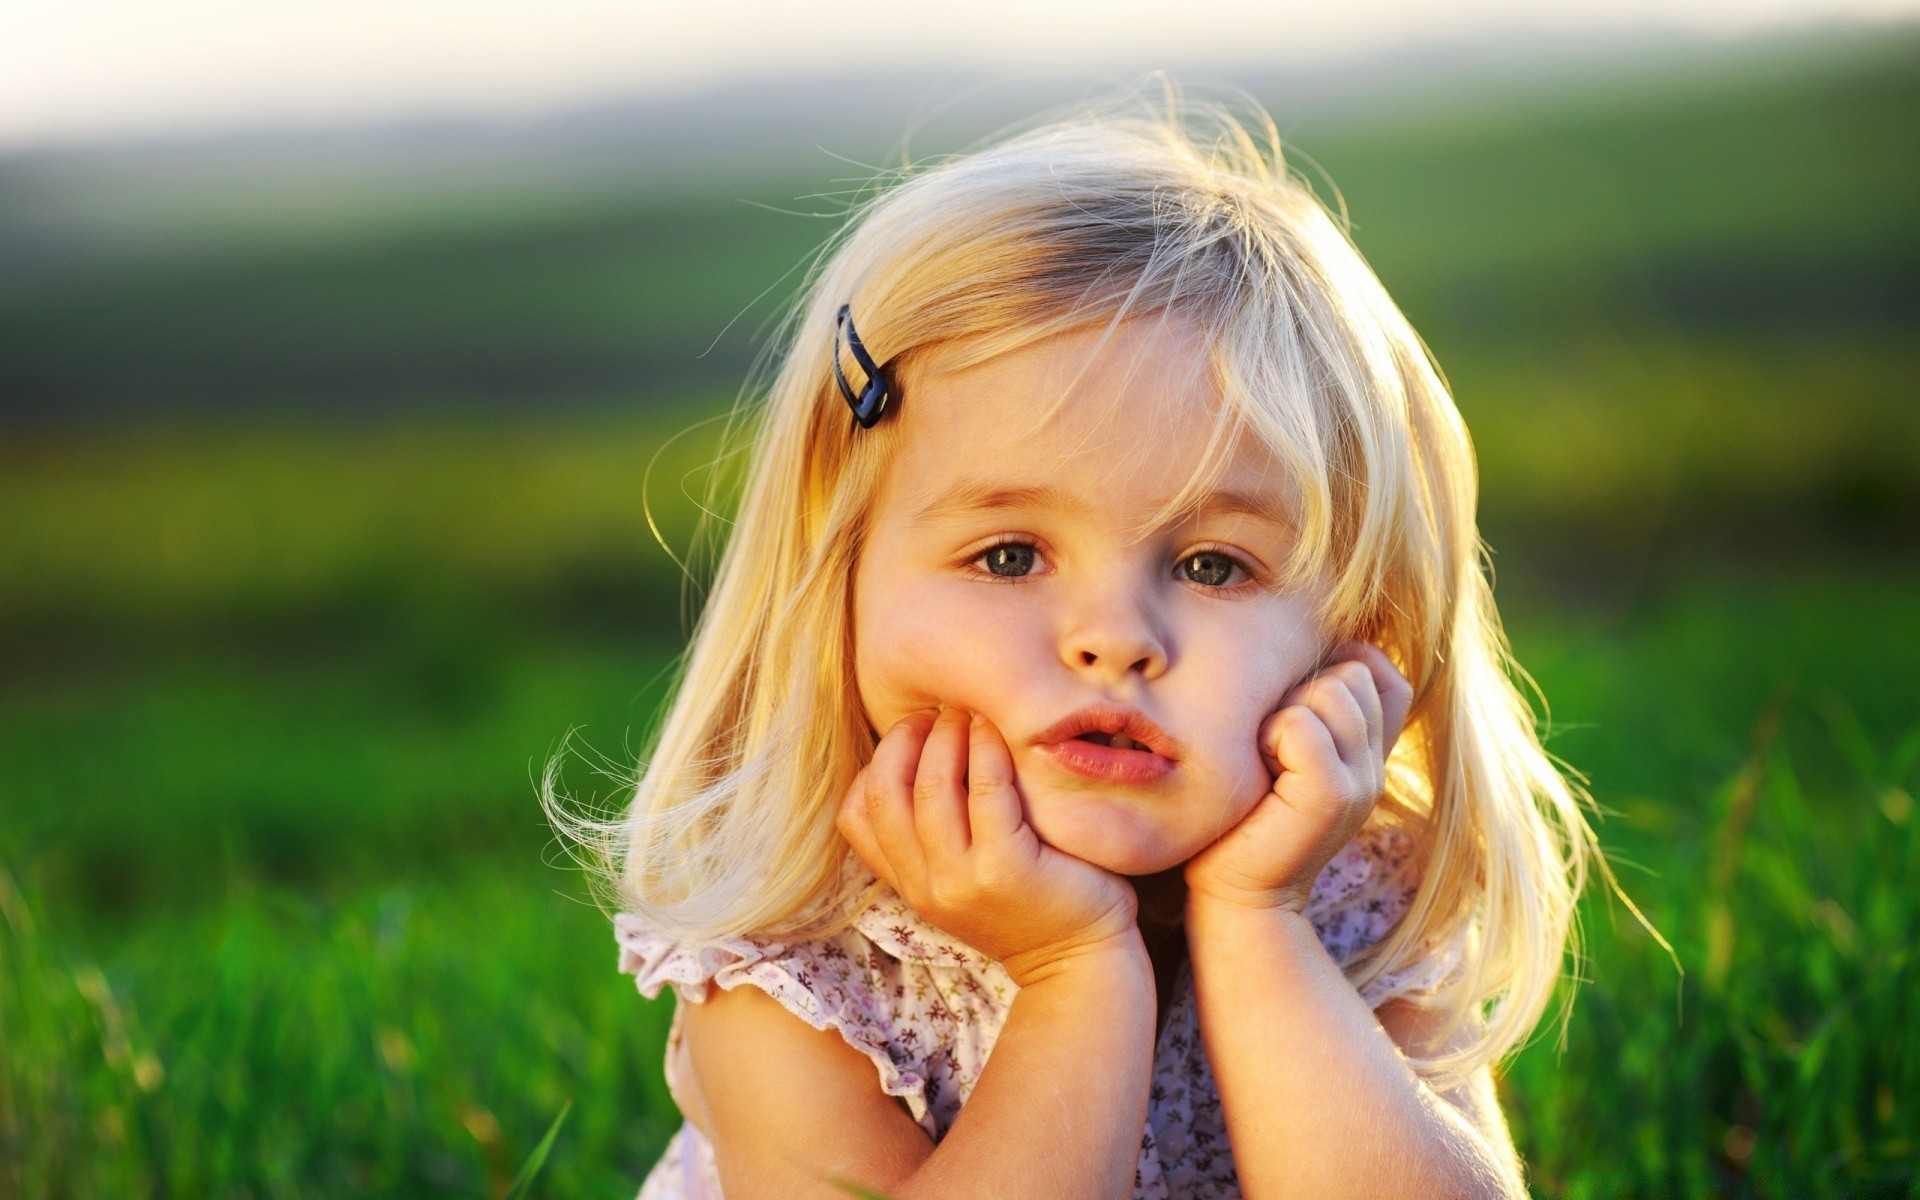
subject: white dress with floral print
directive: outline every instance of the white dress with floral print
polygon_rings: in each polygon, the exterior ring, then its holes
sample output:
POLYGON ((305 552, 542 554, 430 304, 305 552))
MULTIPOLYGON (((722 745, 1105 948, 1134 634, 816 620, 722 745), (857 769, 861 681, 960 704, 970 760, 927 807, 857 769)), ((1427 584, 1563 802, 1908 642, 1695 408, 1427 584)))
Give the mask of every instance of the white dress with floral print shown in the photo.
MULTIPOLYGON (((831 1029, 873 1061, 882 1091, 898 1098, 936 1144, 944 1137, 981 1074, 1018 989, 1000 965, 918 917, 890 888, 884 888, 849 928, 826 938, 789 943, 751 936, 691 944, 655 937, 631 914, 616 917, 620 971, 634 975, 640 992, 651 999, 670 983, 682 1004, 676 1008, 667 1039, 666 1072, 669 1090, 687 1108, 680 1029, 685 1002, 704 1002, 708 987, 757 986, 816 1029, 831 1029)), ((1156 1046, 1147 1118, 1135 1177, 1134 1200, 1239 1200, 1239 1190, 1220 1100, 1200 1036, 1190 967, 1182 965, 1156 1046)), ((1344 961, 1386 935, 1403 914, 1419 880, 1409 863, 1415 844, 1405 832, 1372 825, 1339 852, 1316 879, 1307 915, 1335 961, 1344 961)), ((641 1187, 638 1200, 722 1200, 712 1148, 694 1125, 684 1122, 641 1187)), ((1360 993, 1371 1005, 1434 985, 1455 965, 1452 956, 1435 955, 1410 969, 1374 979, 1360 993)), ((845 874, 858 886, 874 877, 850 854, 845 874)))

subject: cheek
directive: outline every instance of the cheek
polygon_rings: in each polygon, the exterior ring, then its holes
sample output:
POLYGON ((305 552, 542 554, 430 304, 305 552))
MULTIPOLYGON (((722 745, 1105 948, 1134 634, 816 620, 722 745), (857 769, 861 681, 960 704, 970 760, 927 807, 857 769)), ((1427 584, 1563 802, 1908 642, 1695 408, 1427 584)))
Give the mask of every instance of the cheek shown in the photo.
POLYGON ((1258 743, 1261 730, 1287 693, 1312 664, 1315 646, 1297 625, 1264 623, 1244 630, 1223 630, 1221 635, 1193 648, 1199 670, 1189 679, 1184 710, 1194 715, 1192 728, 1202 731, 1194 762, 1205 777, 1204 789, 1217 800, 1212 806, 1232 823, 1250 811, 1272 783, 1258 743))
POLYGON ((863 705, 874 728, 882 730, 911 712, 945 702, 979 710, 995 721, 1006 699, 1022 694, 1024 675, 1036 661, 1032 621, 1025 620, 1014 605, 988 603, 978 592, 1007 586, 930 581, 922 583, 908 581, 861 594, 856 601, 855 648, 856 676, 863 705))
POLYGON ((1273 782, 1258 748, 1256 738, 1251 736, 1227 750, 1221 762, 1222 778, 1217 793, 1221 798, 1222 818, 1229 827, 1247 815, 1266 793, 1273 782))

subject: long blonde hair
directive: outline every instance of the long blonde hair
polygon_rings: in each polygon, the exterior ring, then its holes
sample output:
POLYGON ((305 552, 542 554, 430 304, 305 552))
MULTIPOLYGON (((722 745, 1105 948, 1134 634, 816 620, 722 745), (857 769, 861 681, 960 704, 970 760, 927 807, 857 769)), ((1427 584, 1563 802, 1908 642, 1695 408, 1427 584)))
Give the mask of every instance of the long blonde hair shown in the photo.
MULTIPOLYGON (((1342 965, 1356 987, 1442 952, 1457 960, 1450 976, 1418 1000, 1446 1014, 1445 1031, 1475 1030, 1462 1049, 1415 1064, 1442 1087, 1513 1051, 1534 1029, 1558 981, 1590 863, 1607 867, 1582 811, 1586 798, 1543 749, 1495 613, 1475 517, 1476 471, 1468 434, 1430 354, 1329 211, 1287 164, 1271 121, 1166 93, 1128 96, 1026 128, 976 151, 886 179, 823 253, 780 341, 787 345, 762 404, 739 414, 748 459, 737 512, 668 710, 624 815, 598 824, 558 802, 551 768, 542 793, 561 831, 602 852, 621 907, 668 935, 697 940, 755 932, 807 937, 845 926, 858 901, 838 894, 846 845, 834 826, 837 805, 874 744, 852 680, 851 580, 897 421, 850 436, 849 414, 830 373, 836 308, 850 302, 874 357, 906 366, 932 351, 977 362, 1058 333, 1136 316, 1183 319, 1206 333, 1223 396, 1208 463, 1244 432, 1259 438, 1290 471, 1299 493, 1292 581, 1324 580, 1326 628, 1383 645, 1414 684, 1417 698, 1375 817, 1415 836, 1422 875, 1409 909, 1392 934, 1342 965)), ((1198 496, 1208 467, 1175 503, 1198 496)))

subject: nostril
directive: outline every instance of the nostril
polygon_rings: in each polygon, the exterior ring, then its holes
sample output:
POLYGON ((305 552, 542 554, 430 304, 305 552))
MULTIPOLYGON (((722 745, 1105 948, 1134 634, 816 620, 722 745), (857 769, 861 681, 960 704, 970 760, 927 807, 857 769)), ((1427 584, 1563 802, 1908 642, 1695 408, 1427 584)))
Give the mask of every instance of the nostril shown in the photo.
POLYGON ((1096 664, 1098 656, 1094 653, 1089 651, 1081 651, 1081 657, 1084 665, 1090 666, 1096 664))

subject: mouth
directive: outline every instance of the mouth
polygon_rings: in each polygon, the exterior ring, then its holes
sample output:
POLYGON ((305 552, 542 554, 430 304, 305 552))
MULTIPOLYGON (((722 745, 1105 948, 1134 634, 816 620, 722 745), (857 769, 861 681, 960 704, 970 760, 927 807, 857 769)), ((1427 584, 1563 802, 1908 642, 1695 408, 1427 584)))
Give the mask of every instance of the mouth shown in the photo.
POLYGON ((1081 777, 1111 784, 1151 784, 1164 778, 1178 766, 1178 745, 1140 712, 1112 708, 1087 708, 1064 719, 1035 738, 1038 748, 1062 768, 1081 777))
POLYGON ((1145 745, 1134 740, 1124 733, 1108 733, 1095 731, 1077 735, 1074 739, 1119 749, 1148 749, 1145 745))

